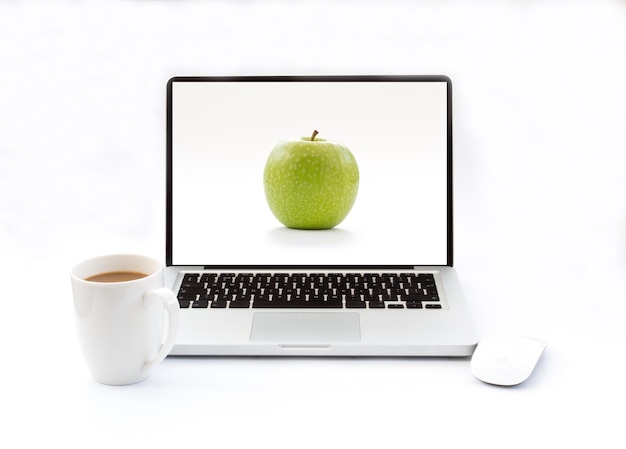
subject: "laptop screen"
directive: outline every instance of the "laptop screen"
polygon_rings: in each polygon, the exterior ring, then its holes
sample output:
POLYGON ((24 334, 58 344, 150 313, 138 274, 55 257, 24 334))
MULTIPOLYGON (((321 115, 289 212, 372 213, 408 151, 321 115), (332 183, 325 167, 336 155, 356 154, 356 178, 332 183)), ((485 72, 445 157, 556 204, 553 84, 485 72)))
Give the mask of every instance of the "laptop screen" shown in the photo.
POLYGON ((212 77, 172 78, 167 85, 167 265, 238 266, 399 266, 452 265, 451 168, 451 86, 448 78, 441 76, 352 77, 212 77))

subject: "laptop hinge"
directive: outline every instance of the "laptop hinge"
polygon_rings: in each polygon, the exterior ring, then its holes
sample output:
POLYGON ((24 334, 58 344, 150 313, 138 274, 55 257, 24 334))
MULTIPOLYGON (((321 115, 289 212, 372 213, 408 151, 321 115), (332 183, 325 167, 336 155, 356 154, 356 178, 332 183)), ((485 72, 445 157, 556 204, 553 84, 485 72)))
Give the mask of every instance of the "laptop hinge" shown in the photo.
POLYGON ((336 266, 332 265, 205 265, 202 269, 209 270, 223 270, 227 269, 246 270, 288 270, 292 269, 297 270, 306 270, 313 269, 322 270, 326 269, 339 270, 345 269, 354 270, 374 270, 378 269, 385 270, 413 270, 417 268, 410 265, 384 265, 380 266, 376 265, 340 265, 336 266))

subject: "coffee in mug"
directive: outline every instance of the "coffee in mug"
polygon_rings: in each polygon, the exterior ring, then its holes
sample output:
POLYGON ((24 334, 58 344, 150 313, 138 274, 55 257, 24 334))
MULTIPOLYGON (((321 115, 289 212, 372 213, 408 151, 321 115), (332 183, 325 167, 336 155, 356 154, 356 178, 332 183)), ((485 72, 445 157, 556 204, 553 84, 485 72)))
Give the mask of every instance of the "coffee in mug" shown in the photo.
POLYGON ((123 282, 130 281, 142 278, 147 276, 147 274, 139 272, 127 271, 111 271, 113 272, 108 272, 96 274, 88 277, 84 280, 92 282, 123 282))

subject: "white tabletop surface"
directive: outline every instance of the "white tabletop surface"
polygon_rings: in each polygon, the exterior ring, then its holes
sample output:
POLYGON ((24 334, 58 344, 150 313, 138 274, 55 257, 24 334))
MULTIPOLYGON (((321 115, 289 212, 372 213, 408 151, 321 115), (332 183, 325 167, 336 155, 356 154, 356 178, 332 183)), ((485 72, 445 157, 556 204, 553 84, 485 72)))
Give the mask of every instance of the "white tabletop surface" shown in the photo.
POLYGON ((626 400, 624 352, 626 340, 626 6, 625 0, 571 1, 227 1, 187 0, 33 1, 0 2, 0 265, 3 287, 0 335, 4 351, 0 374, 1 447, 42 447, 58 441, 69 447, 294 447, 541 447, 624 447, 622 403, 626 400), (164 259, 165 82, 173 75, 291 74, 436 74, 448 74, 454 81, 456 265, 479 333, 518 333, 545 339, 550 343, 531 379, 515 388, 497 388, 473 379, 468 359, 356 359, 168 358, 147 382, 127 387, 108 387, 93 382, 80 354, 75 329, 68 271, 74 263, 90 256, 115 252, 138 252, 164 259))

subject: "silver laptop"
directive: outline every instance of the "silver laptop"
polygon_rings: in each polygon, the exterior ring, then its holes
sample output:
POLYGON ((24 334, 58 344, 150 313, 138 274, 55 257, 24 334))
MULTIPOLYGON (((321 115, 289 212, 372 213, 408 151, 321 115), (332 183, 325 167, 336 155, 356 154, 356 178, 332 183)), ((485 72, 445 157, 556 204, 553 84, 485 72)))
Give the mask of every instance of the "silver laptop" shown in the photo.
POLYGON ((471 356, 477 340, 453 265, 452 174, 452 104, 450 79, 444 76, 322 76, 256 77, 175 77, 167 83, 167 207, 166 282, 178 296, 182 311, 179 335, 170 355, 368 356, 471 356))

